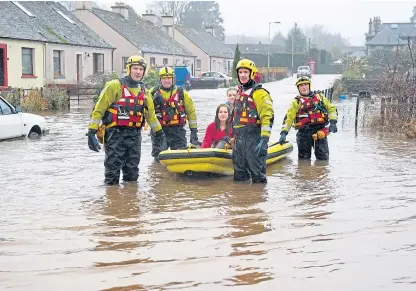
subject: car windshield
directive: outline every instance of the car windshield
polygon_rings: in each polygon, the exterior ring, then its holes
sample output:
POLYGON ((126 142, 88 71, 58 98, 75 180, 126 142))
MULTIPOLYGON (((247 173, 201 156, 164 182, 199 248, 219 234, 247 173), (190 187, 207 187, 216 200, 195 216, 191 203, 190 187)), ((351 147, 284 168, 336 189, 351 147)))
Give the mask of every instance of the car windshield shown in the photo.
POLYGON ((307 66, 301 66, 297 69, 300 70, 307 70, 310 68, 307 66))

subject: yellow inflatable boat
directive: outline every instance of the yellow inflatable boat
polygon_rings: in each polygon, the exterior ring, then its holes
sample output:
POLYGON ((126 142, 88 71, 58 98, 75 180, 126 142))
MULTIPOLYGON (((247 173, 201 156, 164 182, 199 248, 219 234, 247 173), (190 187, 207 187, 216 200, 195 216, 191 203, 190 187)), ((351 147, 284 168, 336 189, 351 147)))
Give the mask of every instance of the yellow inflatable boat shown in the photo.
MULTIPOLYGON (((213 173, 227 175, 233 175, 232 150, 219 149, 213 148, 204 148, 200 149, 174 150, 167 150, 160 153, 159 158, 160 163, 166 166, 169 172, 191 175, 193 173, 213 173)), ((266 163, 268 165, 276 162, 288 156, 293 150, 293 145, 287 141, 283 146, 277 142, 269 145, 266 163)))

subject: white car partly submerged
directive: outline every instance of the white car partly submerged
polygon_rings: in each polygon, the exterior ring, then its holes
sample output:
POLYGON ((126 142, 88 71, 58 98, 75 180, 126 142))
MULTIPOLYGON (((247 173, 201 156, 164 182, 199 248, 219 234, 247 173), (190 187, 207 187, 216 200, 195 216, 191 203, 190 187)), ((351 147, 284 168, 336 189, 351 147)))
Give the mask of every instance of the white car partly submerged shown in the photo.
POLYGON ((39 135, 42 135, 48 132, 46 125, 46 121, 44 117, 38 115, 27 113, 23 113, 20 106, 13 106, 2 97, 0 95, 0 141, 10 139, 22 137, 28 137, 30 134, 35 133, 39 135))

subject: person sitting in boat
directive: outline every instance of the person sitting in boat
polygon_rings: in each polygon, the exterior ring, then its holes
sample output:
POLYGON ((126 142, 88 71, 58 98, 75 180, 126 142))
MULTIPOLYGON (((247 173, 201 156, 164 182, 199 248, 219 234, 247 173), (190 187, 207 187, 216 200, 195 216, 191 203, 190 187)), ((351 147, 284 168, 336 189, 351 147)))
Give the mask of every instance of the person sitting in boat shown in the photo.
POLYGON ((233 135, 232 131, 231 116, 231 109, 228 105, 224 104, 220 104, 217 108, 214 122, 210 123, 207 128, 205 136, 202 143, 201 148, 206 148, 217 147, 221 140, 226 142, 224 143, 230 143, 230 139, 231 139, 233 135))
MULTIPOLYGON (((182 149, 187 148, 186 131, 184 127, 187 121, 189 122, 190 136, 190 143, 194 145, 200 145, 197 134, 197 116, 194 103, 188 92, 181 87, 177 87, 175 84, 175 76, 173 68, 169 67, 162 67, 159 71, 160 85, 150 89, 150 93, 153 98, 153 101, 155 105, 155 111, 159 121, 166 136, 166 146, 172 150, 182 149)), ((153 147, 152 156, 156 158, 159 152, 156 148, 153 147)), ((152 145, 153 143, 153 135, 152 137, 152 145)))
POLYGON ((237 89, 234 87, 231 87, 226 90, 227 100, 225 104, 229 106, 232 110, 234 106, 234 101, 237 93, 237 89))

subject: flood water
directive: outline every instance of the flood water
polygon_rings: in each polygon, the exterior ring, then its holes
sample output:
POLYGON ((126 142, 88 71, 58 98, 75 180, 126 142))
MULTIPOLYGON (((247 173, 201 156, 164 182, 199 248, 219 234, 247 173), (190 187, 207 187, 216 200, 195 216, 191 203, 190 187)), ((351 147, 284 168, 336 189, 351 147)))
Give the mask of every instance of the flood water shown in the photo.
MULTIPOLYGON (((338 123, 339 132, 329 137, 330 162, 298 162, 294 129, 289 133, 288 140, 294 143, 294 150, 289 157, 268 168, 268 185, 258 185, 233 182, 232 177, 195 179, 169 173, 150 157, 150 137, 144 133, 139 182, 107 187, 103 185, 104 171, 104 152, 96 153, 88 149, 86 134, 91 105, 78 107, 74 103, 70 112, 47 116, 50 134, 39 138, 0 142, 0 290, 227 290, 231 287, 243 290, 316 290, 324 291, 365 290, 416 290, 416 144, 414 140, 362 131, 355 137, 353 125, 338 123)), ((191 91, 199 117, 199 136, 201 141, 207 124, 213 120, 216 106, 225 100, 225 89, 191 91)), ((277 140, 285 110, 296 93, 295 78, 288 79, 264 85, 273 95, 276 119, 271 140, 277 140)), ((336 76, 316 74, 312 81, 315 89, 326 89, 336 76)))

